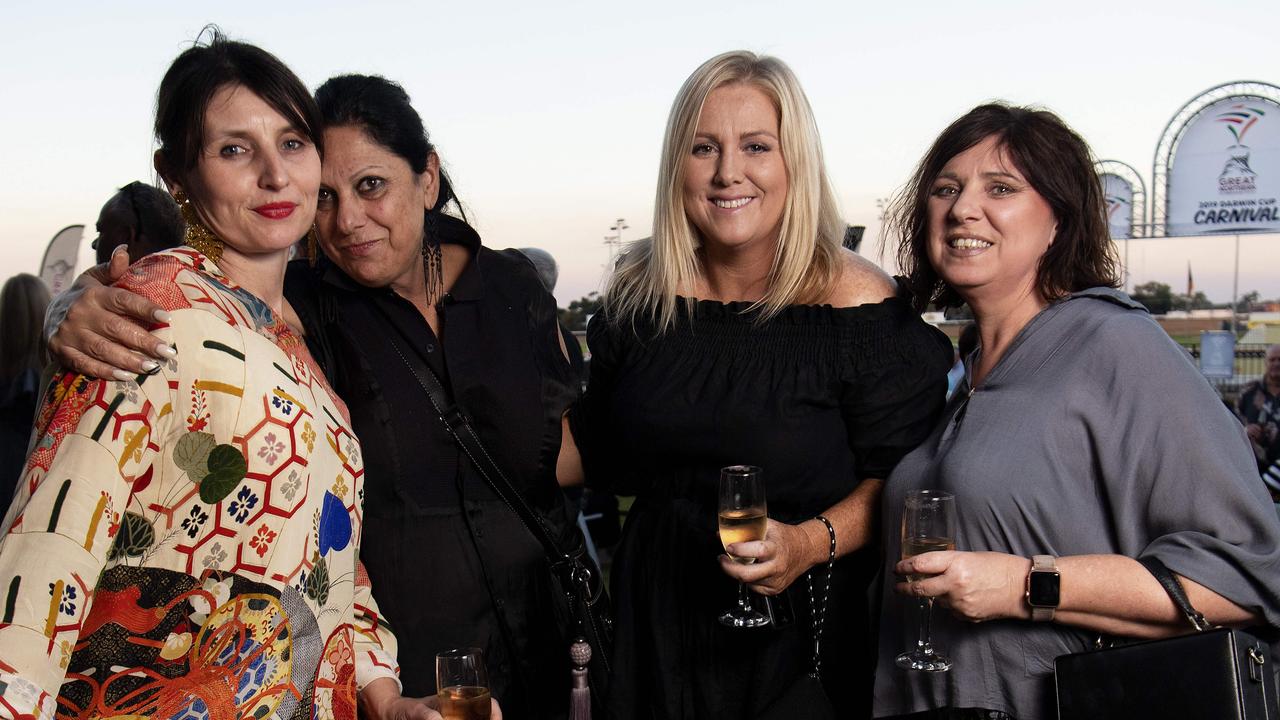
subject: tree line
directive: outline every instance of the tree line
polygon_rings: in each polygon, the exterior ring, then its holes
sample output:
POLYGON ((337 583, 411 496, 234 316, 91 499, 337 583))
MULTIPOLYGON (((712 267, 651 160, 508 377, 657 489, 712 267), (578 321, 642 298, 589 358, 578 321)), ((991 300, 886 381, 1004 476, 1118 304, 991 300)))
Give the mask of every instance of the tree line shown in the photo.
MULTIPOLYGON (((1135 286, 1130 294, 1133 299, 1143 304, 1153 314, 1159 315, 1172 311, 1184 311, 1204 309, 1231 309, 1231 302, 1217 303, 1211 302, 1201 290, 1191 295, 1175 293, 1168 284, 1152 281, 1135 286)), ((1277 304, 1280 300, 1263 300, 1260 293, 1255 289, 1238 296, 1236 304, 1236 311, 1242 313, 1265 310, 1267 306, 1277 304)))

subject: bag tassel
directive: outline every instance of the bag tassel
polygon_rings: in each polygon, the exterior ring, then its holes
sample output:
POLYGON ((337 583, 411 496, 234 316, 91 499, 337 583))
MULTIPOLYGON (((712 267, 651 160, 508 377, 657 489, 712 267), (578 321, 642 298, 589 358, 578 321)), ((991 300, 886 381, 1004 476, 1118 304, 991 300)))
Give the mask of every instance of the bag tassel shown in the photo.
POLYGON ((571 672, 572 680, 569 720, 591 720, 591 699, 587 667, 591 659, 592 653, 591 647, 585 638, 579 637, 570 646, 570 657, 574 667, 571 672))

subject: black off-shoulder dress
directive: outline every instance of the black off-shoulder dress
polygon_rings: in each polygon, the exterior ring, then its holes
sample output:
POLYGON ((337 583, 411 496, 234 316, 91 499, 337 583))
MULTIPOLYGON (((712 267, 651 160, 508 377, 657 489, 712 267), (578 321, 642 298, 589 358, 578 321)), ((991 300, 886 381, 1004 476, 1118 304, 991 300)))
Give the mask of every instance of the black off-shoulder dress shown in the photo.
MULTIPOLYGON (((683 300, 676 326, 655 337, 652 325, 613 323, 602 314, 593 320, 588 334, 592 357, 590 388, 574 421, 590 482, 635 497, 611 574, 618 622, 611 713, 620 718, 751 718, 771 707, 811 667, 812 635, 809 598, 803 575, 780 599, 779 613, 795 619, 781 627, 745 630, 722 627, 716 618, 735 601, 736 584, 719 569, 716 506, 719 469, 730 464, 753 464, 764 468, 770 518, 793 523, 809 519, 846 497, 864 478, 886 478, 898 460, 928 434, 942 406, 953 353, 949 340, 914 313, 904 296, 857 307, 791 306, 764 323, 746 304, 683 300)), ((875 656, 866 590, 878 567, 879 547, 869 547, 837 560, 822 640, 824 685, 840 717, 868 717, 875 656)))

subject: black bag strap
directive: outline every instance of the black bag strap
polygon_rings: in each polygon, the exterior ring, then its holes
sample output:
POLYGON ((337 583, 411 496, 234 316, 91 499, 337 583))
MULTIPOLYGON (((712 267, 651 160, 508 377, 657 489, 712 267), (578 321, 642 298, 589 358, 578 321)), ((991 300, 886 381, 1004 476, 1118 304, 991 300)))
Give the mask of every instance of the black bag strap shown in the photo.
POLYGON ((1181 583, 1162 561, 1152 556, 1137 558, 1141 564, 1157 579, 1182 613, 1198 631, 1205 631, 1212 627, 1205 617, 1193 607, 1181 583))
POLYGON ((521 493, 517 491, 483 444, 463 411, 450 400, 438 376, 406 343, 398 329, 385 335, 394 350, 426 393, 437 415, 459 447, 467 456, 481 475, 503 501, 518 517, 543 547, 553 572, 560 573, 568 586, 579 591, 587 603, 593 605, 603 596, 604 584, 596 571, 583 562, 581 549, 574 553, 566 552, 555 539, 545 522, 529 505, 521 493))
POLYGON ((412 349, 406 348, 397 331, 386 334, 391 346, 426 393, 437 415, 455 441, 490 486, 521 520, 543 547, 546 554, 553 564, 571 560, 571 556, 562 550, 543 520, 536 514, 498 466, 479 438, 466 415, 449 397, 436 373, 412 349))
MULTIPOLYGON (((572 553, 563 550, 542 518, 532 509, 503 472, 481 441, 465 414, 450 398, 438 376, 408 344, 399 327, 392 323, 392 331, 382 334, 425 392, 438 417, 458 446, 493 490, 516 515, 542 546, 552 571, 561 578, 571 606, 577 604, 586 614, 587 620, 578 619, 593 651, 588 657, 596 659, 591 664, 592 683, 598 688, 607 688, 611 665, 608 647, 609 621, 599 622, 590 609, 603 606, 604 584, 598 569, 584 561, 582 546, 572 553), (594 669, 597 662, 602 669, 594 669)), ((364 314, 371 328, 379 325, 374 309, 364 302, 352 302, 346 308, 364 314)), ((507 631, 504 619, 501 626, 507 631)))
MULTIPOLYGON (((464 452, 480 474, 504 503, 514 512, 542 546, 554 571, 567 573, 567 579, 572 585, 585 588, 590 601, 594 603, 603 591, 603 585, 579 559, 580 553, 567 553, 555 539, 545 522, 528 504, 521 493, 517 491, 483 444, 465 414, 449 397, 436 373, 408 345, 396 326, 393 331, 384 335, 397 355, 408 368, 427 395, 435 412, 460 449, 464 452)), ((371 322, 376 320, 366 303, 352 303, 351 306, 366 314, 371 322)))

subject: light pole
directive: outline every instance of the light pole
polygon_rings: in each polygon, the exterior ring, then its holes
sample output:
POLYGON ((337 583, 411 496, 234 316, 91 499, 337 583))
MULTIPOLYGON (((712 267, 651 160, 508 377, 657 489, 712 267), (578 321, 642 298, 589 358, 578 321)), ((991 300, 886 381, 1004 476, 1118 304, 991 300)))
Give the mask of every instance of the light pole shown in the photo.
POLYGON ((608 267, 605 270, 611 272, 616 265, 617 255, 620 251, 623 240, 623 231, 630 228, 623 218, 618 218, 615 223, 610 228, 611 234, 604 236, 604 243, 608 249, 609 253, 608 267))
POLYGON ((875 202, 878 212, 877 220, 878 224, 876 236, 879 247, 879 253, 878 257, 883 263, 885 255, 885 225, 886 215, 891 202, 891 198, 885 197, 876 198, 875 202))

